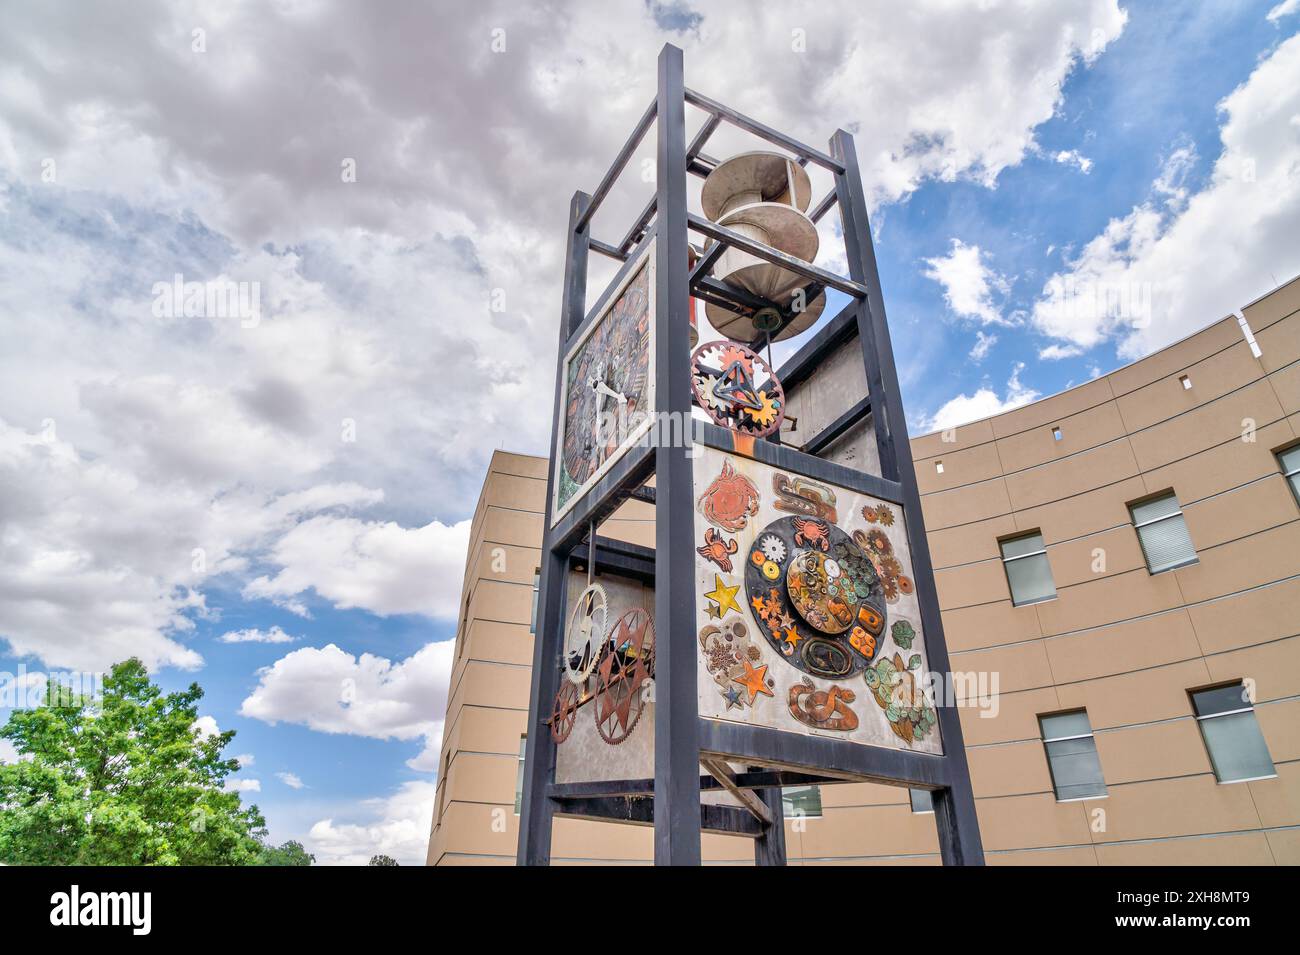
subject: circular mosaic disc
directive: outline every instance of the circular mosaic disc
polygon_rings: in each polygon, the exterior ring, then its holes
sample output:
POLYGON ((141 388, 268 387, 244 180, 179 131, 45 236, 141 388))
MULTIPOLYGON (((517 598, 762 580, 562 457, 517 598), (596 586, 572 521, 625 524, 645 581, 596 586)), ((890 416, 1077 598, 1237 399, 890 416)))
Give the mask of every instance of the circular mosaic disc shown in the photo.
POLYGON ((821 678, 845 678, 865 670, 883 640, 886 617, 884 588, 870 559, 844 530, 824 520, 789 516, 770 523, 756 535, 745 563, 745 592, 761 632, 786 661, 799 670, 821 678))
POLYGON ((845 572, 834 559, 817 550, 807 550, 789 562, 786 574, 787 592, 792 603, 804 620, 820 632, 833 635, 843 633, 856 622, 859 604, 869 593, 873 579, 845 572))

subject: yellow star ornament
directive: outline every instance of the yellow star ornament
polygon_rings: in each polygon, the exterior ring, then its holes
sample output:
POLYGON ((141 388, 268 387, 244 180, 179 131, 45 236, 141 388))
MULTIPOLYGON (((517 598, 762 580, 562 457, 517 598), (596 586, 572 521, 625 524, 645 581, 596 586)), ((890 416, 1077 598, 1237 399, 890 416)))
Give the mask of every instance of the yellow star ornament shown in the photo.
POLYGON ((718 604, 718 617, 723 617, 730 609, 740 613, 741 609, 736 600, 736 595, 740 588, 740 583, 733 586, 727 586, 720 575, 715 573, 715 589, 710 592, 706 592, 704 596, 718 604))

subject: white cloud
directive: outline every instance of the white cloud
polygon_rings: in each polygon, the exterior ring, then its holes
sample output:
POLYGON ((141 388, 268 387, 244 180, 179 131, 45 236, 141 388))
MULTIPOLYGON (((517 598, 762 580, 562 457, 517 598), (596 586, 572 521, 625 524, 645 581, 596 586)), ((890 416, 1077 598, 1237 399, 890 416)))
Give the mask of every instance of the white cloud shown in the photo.
POLYGON ((208 715, 203 715, 196 719, 191 728, 197 731, 201 737, 206 738, 220 734, 221 731, 215 719, 208 715))
POLYGON ((258 779, 248 778, 226 778, 224 789, 229 792, 249 793, 261 791, 261 784, 258 779))
POLYGON ((1066 346, 1086 349, 1113 338, 1122 357, 1137 358, 1222 318, 1300 271, 1296 252, 1300 219, 1300 38, 1299 34, 1283 42, 1258 64, 1247 80, 1220 103, 1222 149, 1203 187, 1193 192, 1187 181, 1196 161, 1196 151, 1187 143, 1176 144, 1153 185, 1151 198, 1108 224, 1061 273, 1051 277, 1034 309, 1033 324, 1066 346))
POLYGON ((251 754, 240 754, 233 757, 231 757, 238 761, 241 769, 246 769, 254 765, 255 761, 255 757, 251 754))
POLYGON ((321 732, 349 734, 378 739, 424 739, 423 751, 406 764, 415 770, 436 771, 451 671, 454 641, 430 643, 400 663, 366 653, 356 657, 331 644, 321 648, 304 648, 294 651, 259 672, 259 684, 243 702, 239 714, 274 724, 282 721, 304 725, 321 732))
POLYGON ((1268 21, 1276 21, 1284 17, 1295 13, 1300 10, 1300 0, 1283 0, 1265 14, 1268 21))
POLYGON ((1175 212, 1180 211, 1186 204, 1188 193, 1186 181, 1194 170, 1199 158, 1195 144, 1188 139, 1180 138, 1180 140, 1164 159, 1160 172, 1152 186, 1153 193, 1163 197, 1163 204, 1169 209, 1175 212))
POLYGON ((987 334, 982 331, 976 331, 976 342, 969 353, 969 358, 977 364, 983 361, 992 347, 998 340, 997 334, 987 334))
POLYGON ((974 319, 986 324, 1011 324, 1002 315, 994 301, 995 297, 1005 296, 1009 287, 1007 280, 986 263, 987 255, 978 245, 969 245, 953 237, 949 254, 945 257, 928 258, 924 261, 930 267, 922 274, 943 286, 945 300, 950 310, 962 318, 974 319))
POLYGON ((1083 353, 1083 349, 1077 346, 1069 345, 1063 345, 1058 343, 1049 345, 1039 350, 1038 354, 1039 360, 1059 360, 1077 356, 1083 353))
POLYGON ((282 628, 277 625, 265 630, 251 628, 226 632, 217 638, 220 643, 286 643, 293 642, 296 638, 287 634, 282 628))
POLYGON ((446 620, 457 616, 470 524, 469 519, 450 526, 434 521, 422 527, 404 528, 393 522, 365 522, 352 518, 319 516, 300 523, 276 542, 268 558, 281 568, 274 578, 263 576, 252 580, 244 589, 244 597, 292 598, 312 589, 341 608, 360 607, 381 615, 419 613, 446 620))
POLYGON ((8 738, 0 738, 0 764, 17 762, 20 757, 14 744, 8 738))
POLYGON ((188 668, 200 665, 201 656, 175 638, 194 626, 186 614, 203 612, 204 598, 189 588, 191 540, 169 520, 186 504, 184 491, 143 500, 138 479, 103 460, 86 460, 51 427, 31 434, 0 421, 0 484, 6 489, 0 510, 5 545, 0 550, 0 632, 16 655, 33 654, 50 666, 98 670, 134 654, 150 665, 165 663, 188 668))
POLYGON ((1055 162, 1059 164, 1072 165, 1076 167, 1083 173, 1088 175, 1093 165, 1093 161, 1076 150, 1063 150, 1057 152, 1053 157, 1055 162))
POLYGON ((122 466, 103 454, 78 447, 64 437, 62 419, 29 432, 0 420, 0 484, 6 489, 0 510, 5 545, 0 550, 0 632, 15 654, 33 654, 49 666, 98 671, 128 657, 139 656, 149 668, 166 665, 192 669, 202 665, 203 657, 184 641, 197 619, 209 615, 202 586, 216 575, 239 572, 247 564, 240 551, 256 549, 311 511, 372 503, 376 493, 351 483, 323 484, 284 494, 257 493, 240 487, 198 489, 190 481, 161 479, 152 465, 122 466))
POLYGON ((1022 384, 1018 378, 1025 365, 1021 362, 1016 364, 1008 381, 1003 397, 999 397, 995 391, 988 387, 981 387, 971 395, 961 394, 947 401, 926 423, 928 430, 935 431, 944 430, 1011 410, 1036 400, 1039 396, 1038 392, 1022 384))
POLYGON ((337 821, 333 818, 321 819, 311 827, 307 840, 307 849, 314 854, 319 864, 334 865, 365 865, 374 854, 387 854, 403 865, 421 865, 425 862, 432 820, 435 784, 423 781, 408 781, 389 797, 366 800, 361 805, 363 812, 359 821, 337 821))
MULTIPOLYGON (((500 0, 452 9, 413 4, 375 18, 346 3, 230 5, 206 13, 208 52, 190 52, 191 6, 144 0, 117 11, 49 1, 23 10, 22 29, 0 31, 0 271, 5 275, 0 334, 20 347, 0 349, 0 476, 5 545, 0 551, 0 638, 50 664, 96 669, 135 653, 150 666, 199 667, 203 659, 184 639, 207 610, 207 590, 220 575, 305 617, 308 590, 342 606, 447 617, 460 583, 458 521, 471 511, 489 450, 502 443, 543 451, 550 394, 564 223, 571 191, 592 186, 654 91, 656 51, 666 38, 685 46, 691 85, 818 145, 838 125, 855 130, 872 205, 905 197, 927 179, 993 181, 1037 148, 1033 132, 1058 109, 1063 81, 1119 35, 1126 17, 1114 0, 1045 5, 856 4, 711 4, 694 31, 664 29, 649 6, 588 1, 538 10, 500 0), (230 318, 156 318, 151 289, 180 271, 186 279, 260 282, 261 322, 251 329, 230 318), (507 29, 510 54, 493 56, 485 22, 507 29), (309 542, 326 543, 344 572, 301 550, 309 542), (808 54, 790 51, 790 22, 807 29, 808 54), (507 311, 489 314, 484 304, 496 288, 506 293, 507 311), (340 181, 342 158, 357 159, 357 183, 340 181), (46 419, 57 423, 57 440, 32 442, 46 419), (56 181, 43 181, 42 156, 56 160, 56 181)), ((633 175, 613 192, 595 228, 606 239, 645 203, 646 185, 633 175)), ((751 142, 724 131, 709 150, 722 156, 751 142)))
POLYGON ((283 784, 293 789, 298 790, 305 788, 305 785, 297 775, 291 772, 278 772, 275 775, 283 784))

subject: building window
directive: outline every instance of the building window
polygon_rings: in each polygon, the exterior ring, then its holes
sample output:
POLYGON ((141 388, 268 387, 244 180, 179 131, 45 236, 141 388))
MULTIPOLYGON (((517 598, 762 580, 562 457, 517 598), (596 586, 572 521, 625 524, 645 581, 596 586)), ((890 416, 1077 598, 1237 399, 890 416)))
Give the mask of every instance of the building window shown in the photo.
POLYGON ((944 466, 942 461, 936 461, 935 464, 936 473, 940 474, 944 473, 944 466))
POLYGON ((1018 606, 1044 601, 1057 596, 1041 532, 1036 532, 1001 542, 1002 557, 1014 605, 1018 606))
POLYGON ((1300 443, 1287 449, 1280 451, 1277 455, 1282 473, 1288 482, 1299 504, 1300 502, 1300 443))
POLYGON ((1107 793, 1094 739, 1086 711, 1079 711, 1040 717, 1040 724, 1056 798, 1060 801, 1082 799, 1103 796, 1107 793))
POLYGON ((911 811, 914 813, 934 813, 933 795, 931 791, 918 789, 909 789, 911 805, 911 811))
POLYGON ((1176 494, 1171 491, 1161 496, 1138 504, 1129 504, 1132 518, 1150 573, 1154 574, 1198 562, 1176 494))
POLYGON ((1239 682, 1233 684, 1191 693, 1194 712, 1217 779, 1222 783, 1274 777, 1276 773, 1266 743, 1259 728, 1251 702, 1243 684, 1239 682))
POLYGON ((525 755, 527 736, 522 734, 520 738, 517 768, 516 786, 514 811, 516 815, 521 814, 525 772, 525 755))
POLYGON ((539 602, 540 584, 540 568, 535 568, 532 597, 532 605, 530 621, 530 632, 536 633, 539 602))
POLYGON ((1179 380, 1184 390, 1189 390, 1193 387, 1189 376, 1184 374, 1180 376, 1179 380))
POLYGON ((1055 441, 1061 441, 1063 437, 1062 429, 1058 426, 1053 426, 1052 431, 1053 437, 1055 441))
POLYGON ((822 814, 822 806, 821 795, 819 786, 813 785, 805 786, 791 786, 782 788, 782 796, 783 812, 786 817, 820 818, 822 814))

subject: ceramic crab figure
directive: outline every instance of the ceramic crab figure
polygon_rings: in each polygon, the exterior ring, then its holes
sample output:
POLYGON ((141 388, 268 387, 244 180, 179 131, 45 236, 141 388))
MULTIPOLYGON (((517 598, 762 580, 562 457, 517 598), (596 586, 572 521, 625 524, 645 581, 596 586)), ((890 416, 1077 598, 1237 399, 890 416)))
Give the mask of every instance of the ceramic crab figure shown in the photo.
POLYGON ((704 537, 704 545, 696 549, 699 555, 714 563, 725 572, 730 572, 734 569, 730 557, 738 551, 737 541, 724 538, 715 528, 707 528, 704 537))
POLYGON ((724 462, 721 472, 713 481, 699 499, 698 504, 701 512, 709 522, 728 532, 735 533, 746 526, 750 517, 758 514, 759 494, 753 482, 735 470, 728 462, 724 462))
POLYGON ((829 551, 829 527, 823 522, 815 519, 795 518, 794 523, 797 531, 794 538, 795 544, 799 546, 814 547, 824 552, 829 551))

